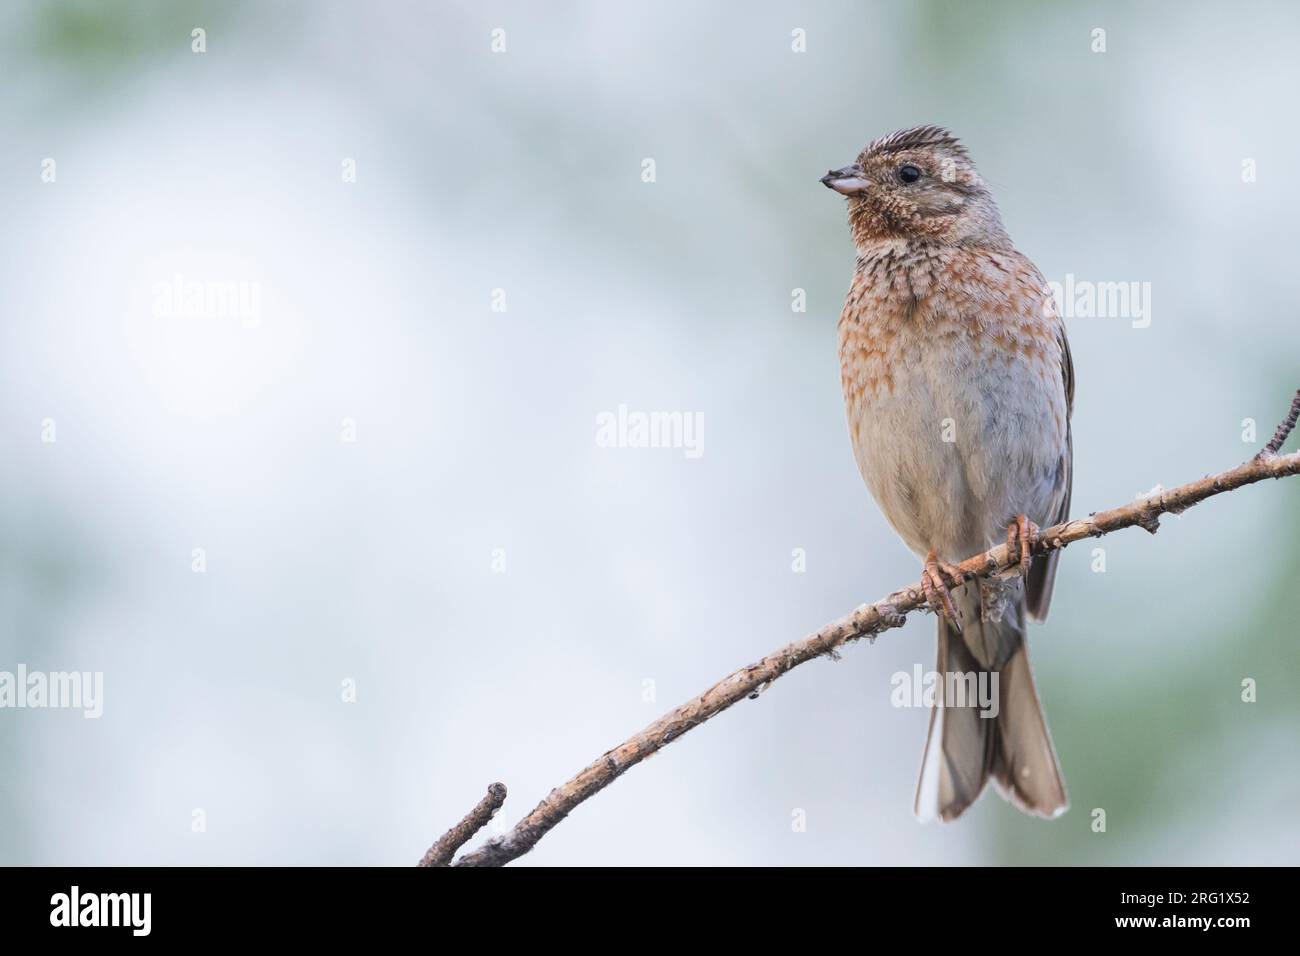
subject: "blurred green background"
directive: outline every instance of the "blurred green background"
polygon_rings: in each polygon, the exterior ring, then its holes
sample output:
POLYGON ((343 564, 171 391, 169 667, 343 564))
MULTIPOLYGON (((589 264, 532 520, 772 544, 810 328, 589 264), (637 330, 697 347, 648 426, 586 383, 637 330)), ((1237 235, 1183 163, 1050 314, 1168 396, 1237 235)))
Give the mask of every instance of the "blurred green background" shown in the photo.
MULTIPOLYGON (((1082 514, 1234 465, 1265 442, 1300 382, 1294 279, 1300 65, 1291 51, 1300 12, 1288 3, 788 3, 542 4, 55 2, 6 4, 1 13, 0 155, 0 511, 0 669, 103 671, 105 714, 0 709, 0 864, 411 863, 498 778, 512 790, 496 826, 511 823, 596 755, 736 667, 917 576, 859 480, 844 426, 834 328, 854 262, 841 201, 816 182, 880 134, 924 122, 961 135, 994 190, 1013 238, 1050 279, 1151 282, 1151 326, 1106 317, 1068 321, 1077 375, 1074 512, 1082 514), (617 407, 702 413, 705 454, 597 447, 594 416, 617 407), (173 278, 258 285, 260 322, 157 316, 153 289, 173 278), (208 572, 191 572, 192 549, 206 550, 208 572), (43 420, 57 421, 57 443, 40 442, 43 420)), ((1074 806, 1053 823, 1024 818, 990 794, 957 824, 920 826, 910 812, 928 715, 889 706, 891 674, 933 664, 933 621, 923 617, 834 663, 814 662, 684 739, 577 811, 522 864, 1297 863, 1300 731, 1300 481, 1247 488, 1166 520, 1154 540, 1136 529, 1104 539, 1105 573, 1084 544, 1063 556, 1051 621, 1031 631, 1035 669, 1074 806)))

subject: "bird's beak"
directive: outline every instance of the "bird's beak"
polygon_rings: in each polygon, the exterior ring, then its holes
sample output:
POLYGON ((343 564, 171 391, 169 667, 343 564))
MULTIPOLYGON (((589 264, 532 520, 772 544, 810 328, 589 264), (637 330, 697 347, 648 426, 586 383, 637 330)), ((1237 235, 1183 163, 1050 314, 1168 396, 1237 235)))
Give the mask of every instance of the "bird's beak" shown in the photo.
POLYGON ((864 171, 860 165, 855 164, 836 170, 831 170, 820 180, 822 184, 844 195, 851 195, 864 191, 873 184, 865 176, 864 171))

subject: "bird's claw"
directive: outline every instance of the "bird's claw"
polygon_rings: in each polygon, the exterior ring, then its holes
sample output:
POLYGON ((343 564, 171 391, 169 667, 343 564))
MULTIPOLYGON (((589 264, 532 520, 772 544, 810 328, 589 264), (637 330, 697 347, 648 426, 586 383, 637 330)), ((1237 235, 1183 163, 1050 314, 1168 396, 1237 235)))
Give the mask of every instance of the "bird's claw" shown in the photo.
POLYGON ((944 617, 957 631, 961 632, 961 622, 956 608, 952 600, 950 589, 961 585, 965 578, 955 566, 938 560, 936 550, 931 550, 926 559, 922 574, 922 586, 928 605, 933 612, 944 617))
POLYGON ((1025 514, 1019 514, 1009 523, 1007 531, 1007 545, 1008 557, 1018 569, 1021 576, 1027 576, 1032 563, 1033 551, 1038 541, 1040 530, 1036 524, 1029 520, 1025 514))

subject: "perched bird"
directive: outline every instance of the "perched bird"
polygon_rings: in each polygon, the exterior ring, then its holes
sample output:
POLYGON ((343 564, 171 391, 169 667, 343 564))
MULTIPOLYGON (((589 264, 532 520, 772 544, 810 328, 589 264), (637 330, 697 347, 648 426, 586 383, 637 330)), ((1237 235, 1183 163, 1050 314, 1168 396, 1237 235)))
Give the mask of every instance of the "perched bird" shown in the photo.
POLYGON ((938 692, 915 801, 918 817, 953 820, 974 802, 991 778, 1003 796, 1024 812, 1052 818, 1068 808, 1065 786, 1030 669, 1026 641, 1026 619, 1047 616, 1058 554, 1031 555, 1038 528, 1066 518, 1071 497, 1073 368, 1063 324, 1042 274, 1013 246, 988 188, 960 143, 945 128, 923 126, 892 133, 868 145, 854 164, 828 173, 821 182, 847 198, 849 224, 857 254, 855 272, 838 328, 843 391, 854 452, 862 477, 890 524, 924 563, 922 578, 929 604, 938 617, 938 692), (982 582, 962 580, 951 564, 1004 541, 1020 559, 1018 573, 982 582), (995 718, 954 699, 957 682, 945 674, 986 681, 999 691, 995 718))

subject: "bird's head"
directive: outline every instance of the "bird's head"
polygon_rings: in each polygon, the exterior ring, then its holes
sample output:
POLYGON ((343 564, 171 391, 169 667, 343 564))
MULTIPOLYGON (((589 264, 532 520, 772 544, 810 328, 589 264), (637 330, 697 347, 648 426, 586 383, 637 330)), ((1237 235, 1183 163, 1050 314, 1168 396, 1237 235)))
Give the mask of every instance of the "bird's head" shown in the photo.
POLYGON ((944 244, 998 247, 1009 243, 994 201, 963 146, 945 129, 934 126, 921 126, 892 133, 866 146, 853 165, 828 172, 820 182, 848 198, 849 222, 855 243, 861 252, 873 242, 891 239, 912 239, 944 244))

